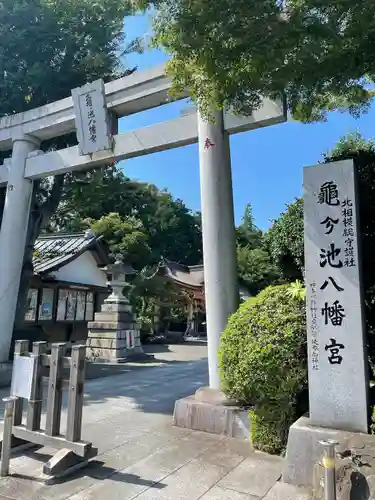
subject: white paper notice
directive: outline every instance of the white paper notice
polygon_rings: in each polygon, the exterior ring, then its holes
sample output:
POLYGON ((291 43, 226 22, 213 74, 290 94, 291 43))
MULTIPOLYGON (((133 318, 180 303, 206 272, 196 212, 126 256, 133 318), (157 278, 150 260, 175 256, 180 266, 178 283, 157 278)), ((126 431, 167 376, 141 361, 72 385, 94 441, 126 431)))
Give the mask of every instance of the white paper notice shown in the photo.
POLYGON ((15 356, 13 364, 13 369, 11 389, 11 396, 21 397, 29 400, 31 396, 32 382, 33 374, 34 370, 34 366, 36 359, 35 357, 15 356))

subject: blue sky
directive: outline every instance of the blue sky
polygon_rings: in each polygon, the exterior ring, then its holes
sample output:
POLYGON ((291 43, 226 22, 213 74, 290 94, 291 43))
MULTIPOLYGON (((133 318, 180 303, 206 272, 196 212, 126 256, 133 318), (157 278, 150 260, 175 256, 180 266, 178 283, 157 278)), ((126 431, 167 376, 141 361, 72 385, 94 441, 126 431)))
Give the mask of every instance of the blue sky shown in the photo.
MULTIPOLYGON (((278 216, 284 209, 286 204, 302 193, 302 167, 317 163, 321 158, 322 153, 332 148, 341 137, 351 132, 358 131, 366 138, 374 138, 375 104, 368 113, 357 120, 346 114, 332 113, 326 123, 311 124, 307 125, 291 122, 266 128, 239 134, 231 137, 231 149, 234 201, 236 222, 240 222, 246 203, 251 202, 256 223, 262 229, 266 230, 270 225, 270 221, 278 216)), ((187 206, 193 210, 200 210, 198 145, 193 145, 126 161, 121 164, 126 175, 137 180, 153 183, 160 188, 167 188, 174 196, 183 200, 187 206)), ((188 105, 183 102, 176 102, 120 120, 120 131, 128 130, 177 117, 183 107, 188 105)), ((140 71, 164 62, 167 56, 159 51, 153 50, 140 55, 135 54, 127 57, 126 61, 128 66, 137 65, 140 71)), ((150 33, 149 19, 145 16, 135 16, 126 20, 125 26, 129 39, 150 33)))

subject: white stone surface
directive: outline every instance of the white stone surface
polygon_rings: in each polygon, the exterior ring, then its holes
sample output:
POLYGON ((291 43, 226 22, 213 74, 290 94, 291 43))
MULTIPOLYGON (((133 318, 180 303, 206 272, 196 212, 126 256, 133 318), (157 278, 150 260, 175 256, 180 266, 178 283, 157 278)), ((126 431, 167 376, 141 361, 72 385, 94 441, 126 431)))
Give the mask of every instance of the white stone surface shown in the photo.
POLYGON ((113 136, 113 151, 109 150, 95 153, 92 155, 80 156, 78 146, 72 147, 57 151, 48 153, 38 158, 28 158, 25 174, 28 178, 38 178, 59 173, 70 172, 75 170, 91 168, 113 160, 118 161, 156 152, 192 144, 197 141, 197 125, 195 116, 187 116, 164 122, 113 136))
POLYGON ((209 370, 210 389, 220 389, 220 381, 218 367, 218 353, 221 334, 227 324, 228 317, 235 312, 238 306, 239 296, 237 278, 236 247, 231 169, 229 145, 229 135, 224 131, 223 112, 215 112, 215 123, 210 123, 198 115, 199 148, 203 247, 204 255, 204 271, 209 370))
POLYGON ((310 418, 312 424, 346 430, 367 432, 367 384, 363 334, 363 321, 360 279, 360 259, 357 234, 358 227, 354 172, 352 159, 333 163, 304 168, 305 240, 305 254, 307 301, 307 317, 309 372, 310 418), (334 343, 335 347, 329 348, 334 343))
POLYGON ((287 118, 286 113, 287 109, 285 103, 281 100, 272 100, 264 96, 260 107, 247 116, 238 116, 228 112, 224 113, 224 129, 230 134, 248 131, 273 124, 285 122, 287 118))
POLYGON ((99 151, 111 149, 112 143, 110 129, 109 116, 106 104, 105 89, 103 80, 101 79, 72 90, 72 96, 75 115, 76 131, 79 144, 78 148, 81 155, 91 154, 99 151))
POLYGON ((24 178, 24 173, 26 158, 29 152, 38 149, 40 143, 30 136, 19 136, 14 142, 12 159, 9 171, 8 183, 5 203, 2 220, 0 236, 0 362, 8 360, 18 294, 26 237, 33 186, 33 181, 24 178))
MULTIPOLYGON (((122 160, 175 148, 198 142, 198 131, 196 114, 190 114, 170 121, 149 126, 115 135, 113 139, 113 151, 107 150, 84 156, 80 155, 78 146, 67 148, 62 150, 49 152, 37 158, 33 156, 27 160, 25 175, 29 178, 33 179, 81 169, 93 168, 111 160, 122 160)), ((283 122, 285 118, 282 106, 273 101, 265 100, 262 106, 253 115, 246 117, 236 117, 229 114, 225 114, 225 122, 228 133, 233 134, 261 127, 283 122)), ((1 174, 2 167, 0 167, 0 180, 2 175, 5 177, 7 173, 1 174)))

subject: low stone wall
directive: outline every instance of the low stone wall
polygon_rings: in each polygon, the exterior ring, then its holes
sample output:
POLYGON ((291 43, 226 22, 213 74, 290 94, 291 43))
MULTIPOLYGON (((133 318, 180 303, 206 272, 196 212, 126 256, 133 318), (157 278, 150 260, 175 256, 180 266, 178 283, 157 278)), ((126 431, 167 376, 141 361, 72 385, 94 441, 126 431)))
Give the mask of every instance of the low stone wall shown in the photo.
POLYGON ((324 498, 324 470, 321 462, 323 455, 323 448, 319 441, 324 440, 333 440, 338 442, 336 449, 337 453, 336 462, 337 500, 375 500, 375 435, 351 432, 312 426, 308 418, 302 417, 290 427, 285 464, 282 476, 284 482, 298 486, 312 486, 315 500, 324 498))
POLYGON ((173 423, 175 426, 214 434, 218 434, 242 440, 250 441, 250 428, 249 411, 240 407, 232 405, 226 399, 222 393, 206 388, 202 388, 194 395, 176 401, 174 410, 173 423))

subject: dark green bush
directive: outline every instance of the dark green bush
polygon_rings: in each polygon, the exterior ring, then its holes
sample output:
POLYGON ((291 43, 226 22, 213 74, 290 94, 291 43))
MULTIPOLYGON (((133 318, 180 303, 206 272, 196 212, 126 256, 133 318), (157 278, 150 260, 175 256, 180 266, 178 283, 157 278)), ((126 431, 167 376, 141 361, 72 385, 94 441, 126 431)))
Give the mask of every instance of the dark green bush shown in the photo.
POLYGON ((231 399, 235 399, 239 404, 253 407, 252 416, 252 438, 254 446, 268 452, 279 452, 286 441, 288 428, 296 416, 296 406, 298 398, 307 385, 306 321, 305 316, 305 301, 292 296, 289 284, 266 288, 256 297, 245 302, 230 319, 221 339, 220 364, 222 389, 231 399))
POLYGON ((274 415, 274 411, 268 407, 258 407, 255 411, 254 407, 249 413, 250 423, 250 430, 252 446, 257 449, 259 449, 267 453, 278 453, 283 449, 284 443, 284 437, 277 415, 274 415))
POLYGON ((373 408, 372 406, 371 421, 370 428, 370 432, 373 436, 375 433, 375 405, 373 408))

